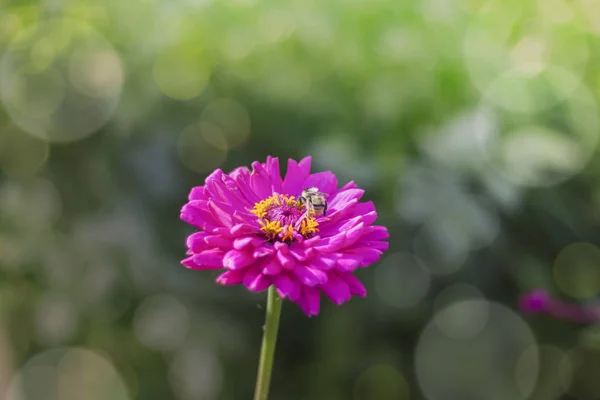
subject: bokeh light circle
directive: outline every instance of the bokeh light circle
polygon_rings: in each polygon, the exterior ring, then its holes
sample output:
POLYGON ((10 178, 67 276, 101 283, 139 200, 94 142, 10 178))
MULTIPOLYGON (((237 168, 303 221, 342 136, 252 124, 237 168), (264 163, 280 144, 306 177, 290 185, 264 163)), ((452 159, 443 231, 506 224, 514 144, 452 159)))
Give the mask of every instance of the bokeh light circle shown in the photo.
POLYGON ((519 364, 523 368, 523 361, 519 362, 524 351, 536 344, 535 338, 528 325, 515 312, 500 304, 483 300, 465 300, 451 305, 436 314, 421 333, 415 352, 415 368, 419 385, 428 400, 462 400, 467 399, 490 400, 525 400, 534 388, 538 369, 538 360, 534 357, 527 360, 528 377, 515 378, 515 370, 519 364), (476 316, 476 323, 473 322, 474 311, 476 316), (451 326, 454 332, 447 330, 451 326), (460 337, 456 337, 456 332, 460 333, 460 337))
POLYGON ((583 86, 578 86, 570 97, 564 101, 556 104, 551 111, 517 115, 503 114, 506 126, 499 126, 475 136, 488 168, 493 168, 503 178, 515 185, 526 187, 546 187, 559 184, 579 173, 589 162, 597 145, 600 125, 597 104, 591 91, 583 86), (563 120, 557 125, 556 120, 563 120))
POLYGON ((175 395, 181 400, 208 399, 216 399, 222 389, 223 379, 223 367, 220 363, 216 354, 207 347, 201 345, 196 344, 192 345, 187 345, 178 350, 169 366, 169 381, 175 395))
POLYGON ((56 293, 46 293, 36 302, 35 317, 36 336, 38 342, 44 345, 55 345, 63 343, 72 338, 78 327, 78 317, 76 308, 72 301, 56 293))
POLYGON ((570 22, 575 17, 574 12, 573 2, 566 0, 536 0, 536 4, 539 15, 544 24, 549 25, 559 25, 570 22))
POLYGON ((408 385, 405 378, 399 370, 390 365, 384 364, 370 366, 362 372, 356 381, 353 393, 353 400, 370 400, 374 399, 381 400, 408 400, 410 394, 408 385))
POLYGON ((162 53, 157 56, 154 66, 153 71, 154 80, 158 88, 167 96, 177 100, 189 100, 200 95, 207 85, 210 78, 210 67, 207 63, 206 58, 196 49, 191 49, 185 46, 176 46, 176 47, 165 49, 162 53))
POLYGON ((207 173, 217 168, 226 160, 229 148, 226 137, 222 128, 214 124, 206 122, 200 122, 200 123, 189 125, 181 132, 177 142, 177 150, 179 158, 183 165, 195 172, 200 173, 207 173))
POLYGON ((223 98, 211 101, 204 109, 200 118, 201 123, 206 123, 211 124, 220 128, 225 138, 228 147, 233 148, 239 147, 246 142, 250 134, 251 128, 251 123, 250 116, 246 108, 238 102, 232 99, 223 98))
POLYGON ((14 221, 14 225, 19 232, 29 233, 40 232, 45 232, 52 228, 61 215, 62 211, 62 200, 59 192, 51 181, 41 178, 34 178, 29 180, 13 181, 8 181, 0 186, 0 213, 14 221))
POLYGON ((2 93, 4 101, 7 106, 12 106, 26 118, 38 119, 47 118, 56 112, 64 100, 66 93, 66 84, 60 72, 56 69, 50 67, 44 70, 40 71, 29 66, 23 66, 15 71, 11 78, 10 83, 2 93))
POLYGON ((533 392, 528 397, 529 400, 540 400, 559 399, 561 395, 567 391, 572 379, 572 366, 570 360, 565 352, 556 346, 546 345, 537 346, 533 345, 523 352, 515 370, 515 378, 518 384, 522 381, 523 389, 528 392, 530 381, 530 364, 539 363, 539 368, 536 385, 533 392))
POLYGON ((295 29, 295 22, 292 14, 279 10, 275 9, 263 12, 260 17, 258 27, 258 32, 263 40, 268 43, 276 43, 281 42, 291 36, 295 29))
POLYGON ((188 334, 190 326, 191 318, 187 309, 182 303, 173 296, 165 295, 157 295, 148 298, 142 303, 136 312, 133 323, 136 336, 142 343, 153 350, 168 351, 173 349, 180 345, 184 341, 188 334))
MULTIPOLYGON (((511 1, 502 2, 488 1, 473 15, 465 35, 463 45, 463 54, 469 74, 474 84, 492 102, 513 111, 528 112, 538 111, 553 106, 555 102, 563 101, 571 95, 574 88, 579 84, 586 69, 590 54, 586 38, 586 32, 576 24, 564 24, 548 23, 547 9, 527 7, 526 3, 511 1), (548 92, 553 92, 555 96, 548 96, 548 92)), ((564 8, 570 9, 569 5, 563 4, 564 8)))
POLYGON ((466 299, 453 302, 435 314, 433 319, 436 325, 438 330, 454 340, 468 340, 473 338, 480 334, 489 322, 490 314, 490 310, 488 302, 482 299, 466 299))
POLYGON ((572 2, 573 6, 579 13, 584 21, 589 32, 596 35, 600 35, 600 3, 594 0, 576 0, 572 2))
POLYGON ((238 62, 244 60, 253 51, 257 44, 257 33, 255 30, 251 29, 238 28, 229 30, 225 35, 222 46, 219 49, 230 62, 238 62))
POLYGON ((553 267, 553 273, 556 284, 563 292, 575 298, 584 300, 596 297, 600 292, 600 250, 596 245, 589 243, 582 242, 571 244, 562 249, 556 258, 553 267))
POLYGON ((426 296, 430 286, 430 274, 426 267, 418 258, 406 253, 396 253, 386 257, 376 270, 374 280, 376 292, 383 302, 392 306, 403 308, 414 306, 426 296))
MULTIPOLYGON (((394 194, 398 213, 405 219, 412 223, 421 225, 419 230, 413 236, 413 251, 428 267, 433 274, 443 275, 455 272, 463 265, 470 251, 489 245, 496 239, 500 232, 500 226, 497 211, 487 198, 472 193, 466 186, 460 173, 456 173, 453 168, 457 166, 453 164, 448 168, 440 163, 410 163, 406 165, 397 190, 394 194)), ((446 142, 442 145, 449 152, 457 148, 446 142)), ((439 145, 431 145, 423 145, 428 150, 439 145)), ((434 150, 431 155, 435 154, 438 150, 434 150)))
POLYGON ((463 241, 461 236, 455 237, 453 241, 449 242, 439 242, 432 237, 430 227, 426 226, 422 226, 413 237, 412 249, 417 257, 423 261, 431 273, 435 275, 443 276, 452 274, 458 271, 464 266, 468 256, 468 245, 463 241))
POLYGON ((94 351, 82 348, 65 348, 48 350, 33 357, 20 369, 8 388, 5 400, 92 400, 129 400, 130 396, 123 379, 112 363, 108 359, 94 351))
POLYGON ((546 66, 541 72, 531 75, 518 69, 511 69, 501 74, 491 81, 482 91, 483 96, 488 102, 496 105, 510 112, 519 113, 531 113, 545 110, 550 108, 574 95, 576 90, 582 83, 581 79, 566 69, 555 66, 546 66))
POLYGON ((72 85, 78 92, 91 98, 117 98, 120 92, 123 79, 123 73, 120 59, 117 53, 108 49, 101 51, 90 52, 89 49, 75 49, 69 60, 69 78, 72 85))
POLYGON ((464 283, 456 283, 444 288, 438 293, 434 301, 434 310, 436 313, 441 311, 454 303, 465 300, 480 300, 485 298, 483 294, 477 287, 464 283))
POLYGON ((572 371, 570 383, 567 393, 576 398, 583 400, 600 398, 600 381, 598 378, 598 372, 600 369, 600 350, 581 346, 577 346, 568 351, 566 356, 561 363, 560 367, 564 375, 568 375, 568 371, 572 371))
POLYGON ((50 147, 48 142, 40 140, 28 134, 13 126, 0 128, 2 132, 0 136, 0 170, 8 176, 21 178, 32 176, 44 165, 48 158, 50 153, 50 147))
POLYGON ((50 142, 67 142, 82 139, 96 132, 110 119, 119 101, 125 73, 119 55, 105 37, 90 26, 82 22, 68 19, 53 19, 28 27, 11 42, 0 63, 0 97, 13 122, 26 132, 40 139, 50 142))
MULTIPOLYGON (((255 78, 249 78, 256 87, 259 94, 278 101, 286 101, 293 102, 304 99, 311 91, 313 84, 313 77, 310 70, 301 64, 292 62, 291 60, 279 59, 270 59, 255 78)), ((248 76, 244 78, 248 81, 248 76)))

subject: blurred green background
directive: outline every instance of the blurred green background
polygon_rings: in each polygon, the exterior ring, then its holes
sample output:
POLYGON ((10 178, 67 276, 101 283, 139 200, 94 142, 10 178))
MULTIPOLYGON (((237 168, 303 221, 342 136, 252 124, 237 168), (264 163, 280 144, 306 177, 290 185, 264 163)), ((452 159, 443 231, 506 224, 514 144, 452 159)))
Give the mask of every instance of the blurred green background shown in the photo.
POLYGON ((185 270, 178 262, 185 256, 185 237, 193 230, 178 218, 191 186, 201 185, 206 175, 218 167, 226 171, 272 155, 284 160, 312 155, 314 170, 333 170, 341 184, 353 179, 377 205, 381 223, 391 230, 390 249, 378 264, 357 272, 370 294, 338 308, 324 299, 321 314, 308 320, 292 302, 284 305, 272 387, 272 399, 509 400, 600 399, 600 330, 546 318, 522 316, 515 307, 519 294, 539 286, 568 301, 593 302, 600 291, 599 165, 600 2, 593 0, 356 0, 334 1, 298 0, 3 0, 0 9, 0 398, 11 400, 143 400, 250 399, 253 394, 266 296, 214 284, 215 273, 185 270))

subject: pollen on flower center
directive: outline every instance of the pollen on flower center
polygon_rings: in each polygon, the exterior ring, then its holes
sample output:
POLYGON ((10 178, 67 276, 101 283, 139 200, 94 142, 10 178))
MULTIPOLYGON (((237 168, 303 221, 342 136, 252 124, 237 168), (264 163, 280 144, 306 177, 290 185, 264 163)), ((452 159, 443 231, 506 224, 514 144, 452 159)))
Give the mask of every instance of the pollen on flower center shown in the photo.
POLYGON ((261 230, 267 239, 273 241, 291 242, 294 238, 294 232, 306 238, 318 231, 318 224, 314 217, 305 216, 305 206, 296 200, 293 196, 288 196, 279 194, 275 194, 255 204, 251 212, 260 219, 261 230))

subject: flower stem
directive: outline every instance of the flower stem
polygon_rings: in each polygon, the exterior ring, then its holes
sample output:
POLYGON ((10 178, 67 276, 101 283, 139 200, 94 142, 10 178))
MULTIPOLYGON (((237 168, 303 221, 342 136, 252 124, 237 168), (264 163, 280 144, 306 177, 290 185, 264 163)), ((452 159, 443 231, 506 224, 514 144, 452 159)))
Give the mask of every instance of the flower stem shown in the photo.
POLYGON ((277 294, 273 285, 268 288, 268 294, 266 314, 266 320, 264 328, 257 378, 254 400, 267 400, 268 396, 275 351, 282 305, 282 301, 277 294))

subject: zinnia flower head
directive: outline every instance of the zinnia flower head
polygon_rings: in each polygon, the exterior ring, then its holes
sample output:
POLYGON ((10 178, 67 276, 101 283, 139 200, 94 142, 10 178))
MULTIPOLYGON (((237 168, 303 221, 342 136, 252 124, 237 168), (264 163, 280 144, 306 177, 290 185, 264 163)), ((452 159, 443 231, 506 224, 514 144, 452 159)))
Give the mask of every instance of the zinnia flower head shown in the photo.
POLYGON ((321 291, 338 306, 351 299, 352 295, 366 297, 366 289, 352 273, 357 269, 374 263, 388 247, 386 240, 389 236, 386 227, 373 225, 378 215, 372 202, 359 202, 364 192, 351 181, 340 188, 334 174, 329 171, 310 174, 311 158, 307 157, 298 162, 289 159, 285 179, 281 177, 278 158, 267 157, 266 163, 253 162, 251 170, 246 167, 238 167, 228 174, 218 169, 206 178, 204 186, 194 187, 181 211, 181 220, 201 230, 190 235, 187 240, 188 257, 181 262, 187 268, 203 270, 225 270, 217 279, 217 283, 224 285, 242 284, 255 293, 274 285, 280 297, 292 299, 309 316, 319 314, 321 291), (306 206, 297 200, 304 188, 315 187, 327 195, 328 209, 327 215, 316 216, 306 212, 306 206))

